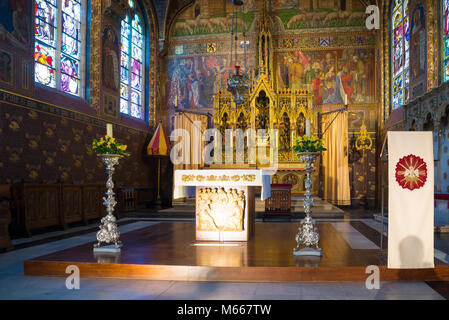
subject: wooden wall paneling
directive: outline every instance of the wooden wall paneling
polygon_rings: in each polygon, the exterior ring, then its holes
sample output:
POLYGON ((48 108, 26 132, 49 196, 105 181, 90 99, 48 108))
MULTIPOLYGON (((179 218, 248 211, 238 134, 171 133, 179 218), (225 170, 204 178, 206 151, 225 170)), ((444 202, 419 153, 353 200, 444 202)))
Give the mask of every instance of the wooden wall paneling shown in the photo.
POLYGON ((12 245, 9 234, 9 225, 11 221, 11 215, 9 206, 4 205, 0 203, 0 249, 4 249, 4 248, 8 249, 12 248, 12 245))
POLYGON ((136 204, 136 208, 148 208, 155 200, 154 194, 154 190, 153 186, 148 188, 136 188, 136 198, 137 196, 136 204))
POLYGON ((35 184, 25 185, 24 186, 24 195, 25 213, 27 228, 28 230, 57 225, 64 225, 64 221, 61 219, 60 210, 61 199, 60 198, 60 184, 49 184, 43 185, 35 184))
POLYGON ((32 184, 26 184, 22 182, 13 185, 13 197, 14 209, 12 219, 12 231, 15 236, 31 236, 30 230, 50 226, 58 225, 62 223, 60 215, 60 184, 48 184, 44 185, 32 184))
POLYGON ((11 241, 9 233, 9 225, 11 222, 11 209, 10 211, 11 205, 11 187, 8 183, 7 185, 0 185, 0 249, 10 249, 13 247, 11 241))
POLYGON ((83 221, 83 199, 82 186, 78 185, 67 185, 63 184, 62 187, 62 209, 61 213, 64 218, 64 226, 68 223, 77 222, 83 221))
POLYGON ((31 236, 30 230, 53 226, 60 226, 65 229, 69 223, 78 222, 84 222, 86 225, 89 220, 100 218, 106 214, 102 197, 106 190, 105 186, 98 184, 85 185, 63 184, 34 184, 18 183, 13 185, 13 200, 12 229, 15 236, 31 236))
POLYGON ((83 221, 87 224, 88 220, 99 218, 101 217, 102 210, 101 185, 83 185, 82 188, 83 192, 82 196, 83 200, 82 202, 83 206, 83 221))

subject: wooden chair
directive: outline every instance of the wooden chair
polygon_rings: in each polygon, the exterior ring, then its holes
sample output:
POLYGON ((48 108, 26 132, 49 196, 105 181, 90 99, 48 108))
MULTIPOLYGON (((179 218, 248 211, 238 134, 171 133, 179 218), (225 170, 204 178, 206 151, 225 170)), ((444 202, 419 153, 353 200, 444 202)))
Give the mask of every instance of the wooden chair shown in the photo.
POLYGON ((263 222, 268 217, 286 217, 291 219, 291 192, 292 184, 271 184, 271 197, 265 200, 265 211, 263 215, 263 222))

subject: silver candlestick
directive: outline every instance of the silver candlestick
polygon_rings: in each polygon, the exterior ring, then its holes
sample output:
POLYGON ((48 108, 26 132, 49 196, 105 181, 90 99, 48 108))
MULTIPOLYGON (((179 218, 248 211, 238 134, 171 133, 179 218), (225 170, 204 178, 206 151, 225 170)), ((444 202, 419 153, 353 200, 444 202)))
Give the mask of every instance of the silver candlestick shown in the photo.
POLYGON ((105 165, 108 178, 106 185, 107 189, 106 194, 107 197, 103 197, 103 203, 106 207, 107 215, 101 219, 100 232, 99 230, 96 236, 98 243, 94 244, 94 251, 104 251, 103 248, 107 251, 120 251, 122 244, 120 240, 119 242, 120 233, 117 226, 115 216, 113 215, 114 209, 117 203, 115 199, 115 195, 113 191, 114 185, 112 178, 115 168, 119 161, 124 156, 116 154, 100 154, 99 156, 104 164, 105 165), (101 247, 102 242, 108 244, 112 243, 116 244, 114 248, 101 247))
POLYGON ((297 246, 293 251, 293 255, 322 256, 322 251, 318 245, 320 237, 316 229, 315 224, 311 216, 312 208, 315 205, 312 197, 312 183, 311 176, 313 169, 313 165, 320 154, 319 152, 302 152, 298 154, 302 162, 305 162, 306 178, 305 187, 306 189, 304 203, 305 213, 305 217, 299 227, 299 231, 296 237, 297 246))

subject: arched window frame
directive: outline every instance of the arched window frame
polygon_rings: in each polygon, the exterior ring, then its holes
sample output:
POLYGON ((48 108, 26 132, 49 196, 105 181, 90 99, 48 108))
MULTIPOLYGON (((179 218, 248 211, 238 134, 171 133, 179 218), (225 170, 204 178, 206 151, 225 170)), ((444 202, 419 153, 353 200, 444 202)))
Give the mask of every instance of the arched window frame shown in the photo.
POLYGON ((408 103, 410 95, 409 91, 410 75, 409 53, 410 45, 410 22, 408 8, 409 0, 393 0, 391 4, 390 26, 391 43, 391 82, 392 92, 391 96, 392 104, 392 108, 396 109, 407 103, 408 103))
POLYGON ((83 98, 85 97, 86 53, 86 14, 87 0, 35 0, 35 13, 34 17, 35 21, 35 51, 34 55, 35 59, 35 82, 46 87, 54 88, 66 93, 83 98), (75 32, 78 39, 73 38, 63 24, 67 20, 69 22, 75 22, 78 26, 75 32), (78 43, 78 53, 70 52, 70 42, 65 39, 71 39, 78 43), (44 78, 39 77, 39 71, 49 70, 50 74, 50 81, 43 81, 44 78), (79 6, 79 20, 73 12, 69 10, 66 4, 74 6, 79 6), (40 31, 53 31, 53 39, 45 39, 40 31), (45 4, 46 7, 45 12, 50 13, 50 17, 54 16, 53 24, 50 23, 49 16, 44 17, 42 9, 45 4), (66 63, 73 63, 77 68, 70 69, 70 65, 66 63), (71 78, 76 80, 75 82, 63 81, 71 78), (77 69, 77 73, 73 73, 73 69, 77 69), (74 82, 77 85, 74 91, 74 82))
MULTIPOLYGON (((120 77, 120 112, 137 119, 146 120, 146 111, 145 107, 146 95, 146 83, 145 78, 147 63, 147 54, 146 50, 147 46, 146 42, 146 25, 144 17, 138 10, 134 10, 132 19, 129 13, 121 22, 121 50, 120 54, 121 58, 120 77), (138 76, 140 79, 140 89, 132 86, 133 75, 137 75, 131 69, 133 61, 137 57, 134 53, 134 45, 141 50, 141 56, 136 60, 140 62, 140 75, 138 76), (132 96, 133 92, 140 94, 140 104, 135 104, 135 100, 132 96), (138 28, 133 27, 133 22, 136 18, 140 21, 140 28, 141 32, 139 33, 138 28), (140 47, 135 41, 134 34, 139 35, 141 40, 140 47)), ((135 8, 134 1, 129 1, 130 8, 135 8)))

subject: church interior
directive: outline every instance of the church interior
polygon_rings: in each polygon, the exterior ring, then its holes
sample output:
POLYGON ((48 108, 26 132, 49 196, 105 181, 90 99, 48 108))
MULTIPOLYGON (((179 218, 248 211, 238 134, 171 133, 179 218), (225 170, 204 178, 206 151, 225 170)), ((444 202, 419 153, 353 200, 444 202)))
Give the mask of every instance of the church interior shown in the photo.
POLYGON ((28 0, 1 0, 0 5, 0 155, 0 299, 174 300, 448 300, 449 296, 449 0, 28 0))

